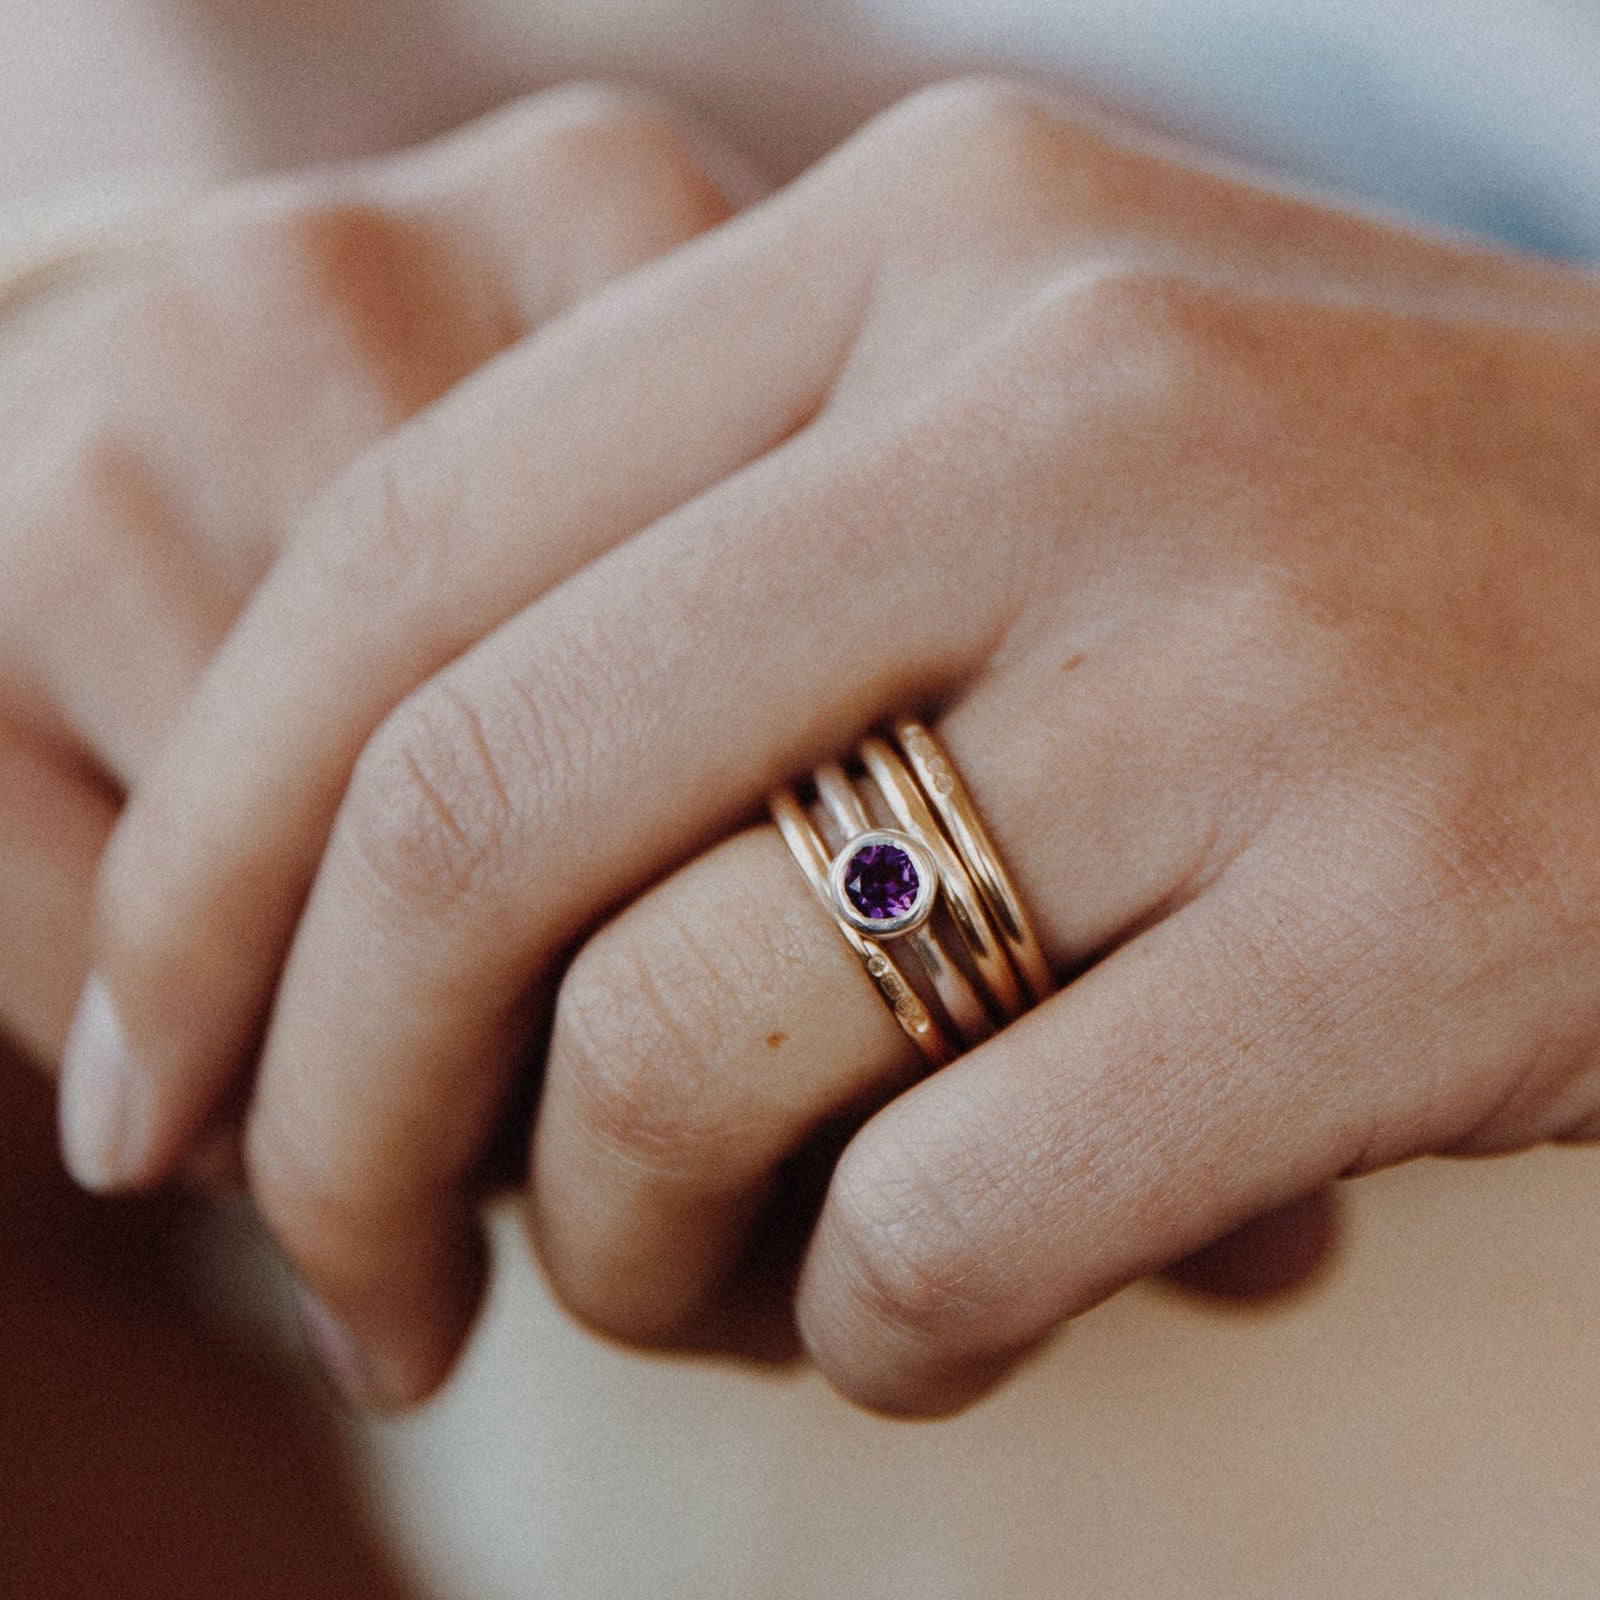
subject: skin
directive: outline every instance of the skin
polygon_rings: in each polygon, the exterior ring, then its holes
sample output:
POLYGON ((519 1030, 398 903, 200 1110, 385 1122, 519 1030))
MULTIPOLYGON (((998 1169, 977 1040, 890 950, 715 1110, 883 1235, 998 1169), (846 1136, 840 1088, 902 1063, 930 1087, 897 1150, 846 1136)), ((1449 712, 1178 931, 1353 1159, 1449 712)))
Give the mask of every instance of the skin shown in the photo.
POLYGON ((174 196, 132 248, 93 256, 7 302, 0 330, 0 402, 8 524, 0 574, 0 885, 11 937, 0 948, 0 1021, 41 1060, 58 1058, 87 953, 87 899, 96 859, 123 795, 140 780, 247 597, 278 558, 287 532, 346 467, 393 428, 566 306, 729 214, 723 184, 750 185, 736 159, 641 96, 578 88, 522 103, 457 136, 379 162, 174 196))
POLYGON ((800 1249, 791 1310, 809 1352, 843 1394, 885 1412, 931 1416, 970 1403, 1065 1317, 1333 1179, 1431 1151, 1494 1152, 1596 1128, 1597 701, 1594 422, 1600 415, 1600 294, 1588 278, 1353 217, 1105 139, 1024 91, 980 82, 916 96, 785 192, 525 338, 357 460, 300 518, 124 812, 101 879, 95 980, 65 1085, 67 1149, 82 1177, 105 1188, 155 1184, 237 1105, 254 1196, 306 1282, 325 1355, 358 1398, 398 1406, 429 1392, 457 1353, 480 1289, 472 1204, 484 1154, 528 1048, 550 1029, 529 1189, 532 1231, 558 1293, 596 1328, 648 1345, 693 1344, 732 1320, 796 1154, 856 1122, 800 1249), (914 1057, 769 828, 743 828, 766 792, 907 705, 926 710, 969 781, 1068 987, 995 1040, 913 1087, 914 1057))

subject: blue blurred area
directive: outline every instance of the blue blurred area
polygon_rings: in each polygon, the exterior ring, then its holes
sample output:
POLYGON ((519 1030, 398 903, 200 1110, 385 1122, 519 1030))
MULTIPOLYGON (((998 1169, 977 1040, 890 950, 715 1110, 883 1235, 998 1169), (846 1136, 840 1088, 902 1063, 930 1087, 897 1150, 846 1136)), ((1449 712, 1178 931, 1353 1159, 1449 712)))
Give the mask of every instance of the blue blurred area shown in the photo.
POLYGON ((1018 69, 1084 89, 1102 100, 1290 177, 1450 228, 1573 262, 1600 263, 1600 0, 790 0, 869 14, 886 39, 911 40, 954 68, 1018 69))
MULTIPOLYGON (((1198 27, 1186 42, 1192 71, 1207 78, 1220 103, 1234 107, 1236 136, 1307 178, 1356 198, 1372 201, 1454 229, 1484 235, 1539 254, 1577 262, 1600 261, 1599 193, 1572 194, 1555 162, 1543 166, 1509 121, 1512 109, 1487 97, 1474 115, 1442 84, 1429 81, 1428 62, 1376 49, 1319 27, 1280 27, 1274 32, 1255 30, 1249 38, 1198 27)), ((1600 65, 1591 64, 1600 100, 1600 65)))

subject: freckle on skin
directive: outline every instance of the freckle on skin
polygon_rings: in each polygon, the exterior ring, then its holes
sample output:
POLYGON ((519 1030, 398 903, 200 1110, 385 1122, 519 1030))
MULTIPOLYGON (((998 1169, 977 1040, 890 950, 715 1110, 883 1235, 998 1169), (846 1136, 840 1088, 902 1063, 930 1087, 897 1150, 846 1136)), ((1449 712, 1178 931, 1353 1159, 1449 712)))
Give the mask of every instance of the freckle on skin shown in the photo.
POLYGON ((766 1046, 772 1050, 778 1050, 787 1040, 789 1036, 785 1033, 780 1031, 769 1034, 766 1039, 766 1046))
POLYGON ((1063 663, 1062 671, 1071 671, 1076 669, 1082 665, 1086 660, 1086 656, 1078 653, 1063 663))

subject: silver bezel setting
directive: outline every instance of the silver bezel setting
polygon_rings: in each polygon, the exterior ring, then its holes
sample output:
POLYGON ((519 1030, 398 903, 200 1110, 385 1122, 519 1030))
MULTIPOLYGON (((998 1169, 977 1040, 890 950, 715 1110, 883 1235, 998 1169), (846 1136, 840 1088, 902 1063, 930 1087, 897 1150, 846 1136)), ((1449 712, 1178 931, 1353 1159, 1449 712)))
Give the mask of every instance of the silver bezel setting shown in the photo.
POLYGON ((914 837, 894 829, 873 829, 849 840, 831 862, 828 880, 834 908, 839 916, 860 933, 880 940, 912 932, 927 922, 934 909, 940 885, 937 863, 931 853, 914 837), (902 851, 909 857, 918 878, 919 886, 914 903, 905 914, 895 918, 878 920, 865 916, 852 902, 845 888, 845 879, 850 863, 862 850, 876 845, 887 845, 902 851))

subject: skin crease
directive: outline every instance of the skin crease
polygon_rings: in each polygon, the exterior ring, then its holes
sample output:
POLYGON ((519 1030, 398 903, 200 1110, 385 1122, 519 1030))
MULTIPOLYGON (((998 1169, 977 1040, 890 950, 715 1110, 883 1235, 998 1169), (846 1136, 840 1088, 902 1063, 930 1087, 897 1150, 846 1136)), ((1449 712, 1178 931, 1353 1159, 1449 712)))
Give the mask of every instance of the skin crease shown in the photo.
POLYGON ((143 773, 102 878, 98 966, 129 1040, 151 1118, 111 1181, 155 1182, 232 1096, 276 987, 246 1131, 253 1192, 335 1328, 341 1373, 367 1401, 404 1404, 439 1381, 476 1301, 472 1184, 521 1049, 568 948, 533 1149, 533 1232, 557 1290, 593 1325, 635 1342, 690 1345, 719 1320, 786 1163, 822 1129, 889 1099, 844 1149, 799 1267, 794 1311, 809 1351, 843 1393, 879 1410, 928 1415, 964 1406, 1066 1316, 1330 1180, 1430 1150, 1496 1151, 1594 1127, 1595 491, 1588 465, 1600 402, 1600 298, 1591 280, 1326 211, 1102 139, 1022 91, 975 83, 918 96, 793 188, 524 342, 379 445, 309 511, 212 666, 158 765, 143 773), (767 830, 726 836, 768 789, 904 704, 928 704, 1026 893, 1067 990, 992 1043, 905 1093, 906 1047, 767 830), (782 1075, 751 1071, 781 1033, 782 1075))

